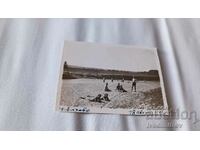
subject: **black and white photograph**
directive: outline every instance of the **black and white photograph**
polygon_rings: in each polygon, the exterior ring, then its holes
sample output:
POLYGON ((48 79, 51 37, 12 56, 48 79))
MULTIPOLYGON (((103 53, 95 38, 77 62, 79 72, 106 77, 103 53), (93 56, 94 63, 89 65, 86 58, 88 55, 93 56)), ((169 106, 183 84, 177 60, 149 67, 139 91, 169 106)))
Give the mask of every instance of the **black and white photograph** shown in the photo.
POLYGON ((164 88, 162 80, 161 71, 157 54, 157 50, 154 48, 144 48, 129 46, 101 44, 97 44, 80 42, 66 42, 63 51, 63 57, 60 76, 61 76, 60 85, 60 89, 58 95, 58 109, 64 112, 98 113, 111 113, 118 114, 141 115, 156 113, 153 111, 159 111, 167 109, 167 105, 164 88))

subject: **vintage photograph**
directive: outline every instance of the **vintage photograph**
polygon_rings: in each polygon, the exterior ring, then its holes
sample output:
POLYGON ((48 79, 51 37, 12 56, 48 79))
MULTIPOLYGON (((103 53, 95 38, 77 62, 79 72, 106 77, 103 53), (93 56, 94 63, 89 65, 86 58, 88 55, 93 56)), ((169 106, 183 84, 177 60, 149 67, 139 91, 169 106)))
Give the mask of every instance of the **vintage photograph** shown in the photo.
POLYGON ((64 112, 94 113, 107 113, 116 114, 139 115, 147 115, 159 113, 166 113, 167 107, 167 102, 159 59, 156 48, 146 48, 131 46, 100 44, 80 42, 70 42, 66 41, 64 45, 61 65, 60 70, 60 78, 58 87, 57 110, 64 112))

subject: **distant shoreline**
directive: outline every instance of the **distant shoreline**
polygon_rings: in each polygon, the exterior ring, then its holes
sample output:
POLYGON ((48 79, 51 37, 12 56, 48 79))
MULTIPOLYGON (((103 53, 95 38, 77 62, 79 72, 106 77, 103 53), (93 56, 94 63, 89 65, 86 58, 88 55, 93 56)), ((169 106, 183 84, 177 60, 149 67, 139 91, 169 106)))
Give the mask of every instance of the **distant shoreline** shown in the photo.
POLYGON ((127 80, 132 80, 133 77, 138 80, 150 80, 148 81, 154 80, 159 81, 159 79, 158 70, 152 70, 140 72, 125 71, 117 70, 104 69, 96 68, 89 68, 77 66, 75 66, 64 64, 63 74, 62 79, 70 79, 85 78, 89 78, 104 79, 102 78, 109 79, 118 80, 122 79, 127 80))

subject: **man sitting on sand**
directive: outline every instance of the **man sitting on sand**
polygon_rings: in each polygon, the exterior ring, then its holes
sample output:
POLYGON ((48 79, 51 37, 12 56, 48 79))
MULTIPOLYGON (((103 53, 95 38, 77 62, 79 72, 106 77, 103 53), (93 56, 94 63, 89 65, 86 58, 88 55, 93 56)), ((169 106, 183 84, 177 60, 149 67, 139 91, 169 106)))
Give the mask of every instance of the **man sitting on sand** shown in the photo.
POLYGON ((106 83, 105 90, 105 91, 110 92, 111 91, 108 87, 108 83, 106 83))
POLYGON ((119 82, 116 88, 116 90, 120 90, 120 84, 119 82))
POLYGON ((116 88, 116 90, 120 91, 121 92, 128 92, 123 88, 122 84, 121 86, 119 82, 116 88))
POLYGON ((122 87, 124 86, 120 85, 120 91, 123 92, 128 92, 122 87))

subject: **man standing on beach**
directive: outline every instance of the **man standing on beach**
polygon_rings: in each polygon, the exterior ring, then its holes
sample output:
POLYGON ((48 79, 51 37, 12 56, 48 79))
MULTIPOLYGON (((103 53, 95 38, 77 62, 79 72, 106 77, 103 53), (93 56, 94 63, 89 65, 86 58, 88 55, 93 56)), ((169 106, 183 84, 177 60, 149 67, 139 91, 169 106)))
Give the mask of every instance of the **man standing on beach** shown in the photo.
POLYGON ((135 93, 136 91, 136 81, 134 77, 133 76, 132 82, 132 86, 131 90, 133 91, 133 86, 134 88, 135 93))

